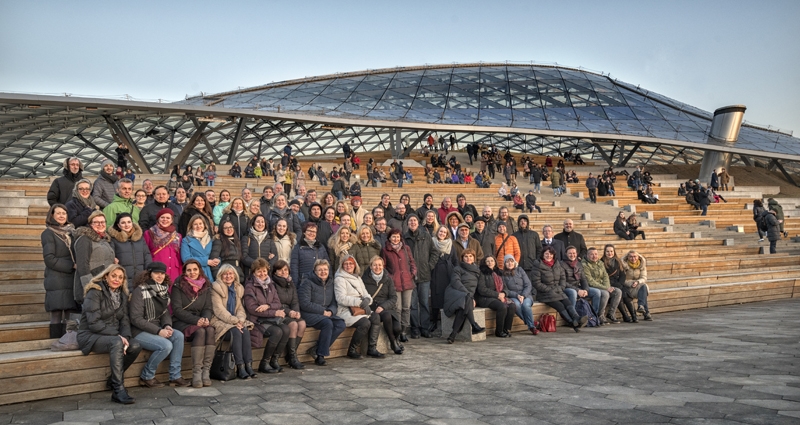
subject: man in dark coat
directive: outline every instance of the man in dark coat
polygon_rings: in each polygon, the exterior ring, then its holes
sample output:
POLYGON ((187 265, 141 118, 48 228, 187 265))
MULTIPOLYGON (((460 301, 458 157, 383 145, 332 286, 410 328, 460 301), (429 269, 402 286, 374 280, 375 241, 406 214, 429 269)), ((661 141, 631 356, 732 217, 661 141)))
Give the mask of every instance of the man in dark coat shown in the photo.
POLYGON ((566 257, 566 247, 562 241, 554 238, 554 232, 552 226, 546 224, 543 228, 542 240, 541 244, 543 249, 548 246, 552 246, 555 251, 555 261, 563 261, 566 257))
POLYGON ((517 220, 519 230, 512 235, 516 238, 520 247, 520 257, 519 266, 525 271, 529 278, 531 277, 533 268, 533 263, 540 258, 543 249, 539 235, 537 232, 529 228, 529 220, 527 215, 521 214, 517 220))
MULTIPOLYGON (((562 232, 554 236, 554 238, 561 241, 565 247, 572 246, 576 247, 578 250, 579 259, 584 259, 588 249, 585 242, 583 235, 574 231, 574 222, 570 219, 566 219, 564 222, 564 228, 562 232)), ((564 258, 558 258, 559 262, 564 258)))
POLYGON ((176 217, 179 217, 181 213, 176 205, 169 201, 169 193, 166 187, 161 185, 154 189, 154 202, 145 206, 140 212, 138 224, 144 232, 149 229, 157 223, 157 217, 158 212, 165 208, 168 208, 174 212, 176 217))
POLYGON ((428 211, 434 211, 438 214, 438 210, 433 204, 433 196, 427 192, 424 196, 423 205, 416 210, 416 214, 420 220, 424 222, 426 215, 428 211))
POLYGON ((274 190, 272 186, 267 185, 263 189, 263 193, 260 199, 260 209, 262 214, 268 218, 270 210, 274 207, 274 190))
POLYGON ((475 229, 470 236, 478 240, 485 255, 492 255, 496 252, 495 248, 495 236, 496 234, 494 230, 490 230, 490 228, 487 224, 486 219, 482 216, 475 218, 474 223, 475 229))
POLYGON ((586 181, 585 184, 588 190, 590 201, 592 203, 597 203, 597 196, 598 180, 594 177, 592 173, 589 173, 589 176, 586 181))
MULTIPOLYGON (((431 273, 438 260, 439 254, 429 233, 420 227, 420 219, 415 215, 408 215, 407 228, 403 235, 404 241, 410 249, 417 268, 417 284, 412 293, 411 312, 410 322, 411 326, 411 338, 417 338, 421 335, 426 338, 431 338, 430 329, 431 324, 430 307, 430 291, 431 273)), ((398 204, 398 209, 404 204, 398 204)))
POLYGON ((467 203, 465 195, 459 194, 457 197, 457 205, 459 213, 463 216, 468 213, 471 213, 473 217, 477 217, 478 213, 474 205, 467 203))
POLYGON ((64 161, 63 168, 63 176, 54 180, 47 194, 47 201, 50 206, 58 203, 62 204, 66 204, 72 196, 75 184, 83 178, 82 173, 83 167, 81 161, 76 157, 70 157, 64 161))
POLYGON ((393 229, 399 229, 404 233, 407 229, 407 220, 411 214, 407 213, 405 204, 399 203, 395 208, 393 216, 389 218, 388 222, 388 226, 393 229))

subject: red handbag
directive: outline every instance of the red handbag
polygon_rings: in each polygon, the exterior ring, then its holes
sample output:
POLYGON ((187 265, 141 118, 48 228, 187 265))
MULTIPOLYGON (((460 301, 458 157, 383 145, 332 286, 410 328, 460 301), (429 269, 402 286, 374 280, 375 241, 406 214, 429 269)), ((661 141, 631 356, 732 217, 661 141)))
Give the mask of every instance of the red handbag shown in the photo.
POLYGON ((548 314, 543 314, 540 318, 538 327, 539 331, 544 332, 556 332, 556 320, 554 315, 548 314))

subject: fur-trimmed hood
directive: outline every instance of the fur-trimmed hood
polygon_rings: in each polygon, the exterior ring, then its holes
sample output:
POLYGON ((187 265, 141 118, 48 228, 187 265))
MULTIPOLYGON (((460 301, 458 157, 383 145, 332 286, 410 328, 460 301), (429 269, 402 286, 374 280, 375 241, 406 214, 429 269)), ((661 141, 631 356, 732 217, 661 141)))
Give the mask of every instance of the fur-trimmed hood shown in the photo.
MULTIPOLYGON (((103 282, 103 277, 106 273, 102 273, 92 279, 84 288, 84 298, 90 290, 97 290, 101 291, 110 290, 103 282)), ((130 294, 128 287, 127 282, 123 282, 121 286, 122 294, 129 300, 130 294)), ((120 268, 124 271, 124 267, 118 266, 120 268)))
POLYGON ((127 242, 130 240, 134 242, 141 240, 143 233, 142 229, 138 224, 134 222, 133 225, 133 231, 130 236, 126 233, 122 231, 118 231, 111 226, 107 231, 107 235, 109 236, 118 242, 127 242))
POLYGON ((102 237, 95 232, 94 230, 89 227, 80 227, 73 232, 73 237, 76 239, 82 236, 86 236, 87 237, 94 242, 99 242, 103 240, 110 243, 111 239, 108 232, 102 237))

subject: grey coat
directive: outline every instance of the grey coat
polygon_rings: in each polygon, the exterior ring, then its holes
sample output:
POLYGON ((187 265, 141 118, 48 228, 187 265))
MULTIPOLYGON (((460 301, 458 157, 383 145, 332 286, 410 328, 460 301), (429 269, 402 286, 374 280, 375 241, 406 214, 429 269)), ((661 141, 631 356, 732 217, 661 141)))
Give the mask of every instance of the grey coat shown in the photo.
POLYGON ((532 298, 536 295, 533 290, 531 282, 527 274, 522 268, 518 266, 510 273, 502 272, 501 276, 503 280, 505 289, 509 297, 515 298, 520 295, 526 298, 532 298))
POLYGON ((537 260, 534 264, 532 284, 537 293, 536 300, 543 302, 552 302, 567 299, 566 295, 563 291, 566 286, 566 279, 564 270, 557 260, 553 267, 549 267, 540 260, 537 260))
POLYGON ((113 245, 108 234, 101 238, 95 231, 87 227, 80 227, 73 234, 74 239, 73 246, 73 251, 75 254, 76 271, 74 276, 73 293, 74 299, 79 303, 83 303, 84 289, 93 277, 99 274, 109 266, 114 264, 115 254, 113 245))
POLYGON ((137 224, 133 222, 133 233, 129 236, 125 233, 121 231, 117 231, 112 227, 108 229, 108 235, 111 237, 115 255, 119 262, 118 264, 125 268, 129 289, 133 288, 133 283, 135 275, 145 270, 147 266, 152 262, 152 257, 149 249, 143 237, 143 233, 141 227, 137 224))
POLYGON ((425 230, 420 227, 415 233, 408 229, 403 235, 406 245, 411 249, 412 255, 417 266, 417 282, 430 282, 433 268, 435 267, 439 257, 439 252, 434 246, 432 238, 425 230))
POLYGON ((767 234, 767 238, 770 242, 777 241, 781 239, 780 225, 776 216, 773 212, 769 211, 765 211, 761 213, 762 217, 766 217, 766 221, 768 226, 767 234))
POLYGON ((45 300, 45 311, 78 310, 79 306, 75 301, 73 294, 73 288, 75 276, 74 262, 70 247, 71 240, 65 242, 56 235, 51 229, 47 228, 41 235, 41 241, 45 266, 44 276, 45 300))
POLYGON ((116 193, 115 191, 114 184, 118 179, 116 175, 109 175, 101 170, 100 174, 94 182, 91 195, 97 205, 102 209, 112 202, 116 193))

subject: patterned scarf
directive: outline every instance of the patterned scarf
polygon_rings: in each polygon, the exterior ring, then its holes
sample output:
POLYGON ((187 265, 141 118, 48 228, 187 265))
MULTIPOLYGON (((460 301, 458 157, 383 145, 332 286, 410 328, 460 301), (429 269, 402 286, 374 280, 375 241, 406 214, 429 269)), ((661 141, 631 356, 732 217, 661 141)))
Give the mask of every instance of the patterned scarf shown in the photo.
POLYGON ((170 302, 170 295, 168 291, 168 287, 150 280, 141 286, 143 286, 142 296, 144 301, 145 311, 145 320, 150 321, 157 319, 168 311, 165 309, 160 315, 156 315, 155 305, 153 299, 159 299, 164 301, 164 305, 168 305, 170 302))
POLYGON ((157 250, 165 248, 167 245, 172 244, 174 249, 178 252, 180 249, 180 239, 175 231, 175 225, 170 225, 169 227, 163 228, 158 225, 155 225, 149 229, 151 239, 157 250))
POLYGON ((69 223, 62 226, 47 225, 47 227, 63 242, 69 247, 71 246, 71 236, 75 229, 73 225, 69 223))
POLYGON ((576 280, 580 282, 581 276, 581 275, 578 270, 578 265, 579 261, 576 257, 576 260, 567 263, 572 269, 576 280))
POLYGON ((184 277, 184 278, 189 284, 194 294, 197 294, 202 288, 205 284, 206 280, 202 278, 198 279, 191 279, 185 276, 184 277))

